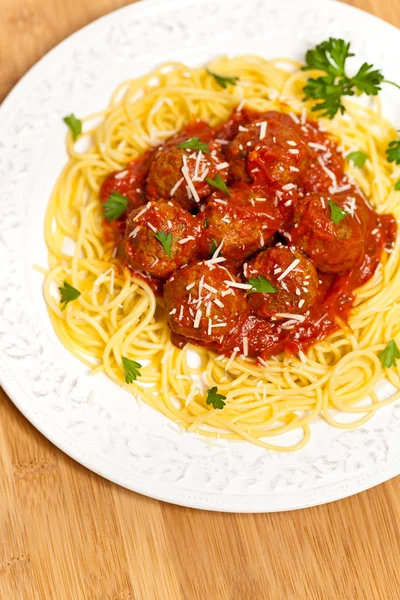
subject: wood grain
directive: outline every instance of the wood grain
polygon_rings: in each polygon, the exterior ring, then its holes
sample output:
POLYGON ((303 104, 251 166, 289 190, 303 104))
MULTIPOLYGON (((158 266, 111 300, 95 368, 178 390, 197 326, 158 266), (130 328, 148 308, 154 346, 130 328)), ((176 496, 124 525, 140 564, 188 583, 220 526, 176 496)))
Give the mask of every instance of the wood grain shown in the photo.
MULTIPOLYGON (((130 492, 100 478, 65 456, 33 428, 1 391, 0 453, 0 600, 348 600, 398 600, 400 596, 398 569, 400 553, 400 477, 358 496, 328 505, 291 513, 264 515, 235 515, 204 512, 164 504, 130 492)), ((1 0, 0 9, 0 99, 5 95, 29 67, 60 40, 92 20, 129 2, 121 0, 1 0)), ((400 26, 400 0, 347 0, 352 4, 400 26)))

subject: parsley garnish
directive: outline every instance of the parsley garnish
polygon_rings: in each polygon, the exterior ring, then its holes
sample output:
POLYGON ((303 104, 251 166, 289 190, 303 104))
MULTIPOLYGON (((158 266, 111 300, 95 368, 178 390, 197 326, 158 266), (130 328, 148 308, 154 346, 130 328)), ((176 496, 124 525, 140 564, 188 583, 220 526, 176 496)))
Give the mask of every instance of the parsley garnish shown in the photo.
POLYGON ((217 242, 213 239, 212 238, 210 247, 210 251, 211 257, 214 254, 218 247, 218 246, 217 242))
POLYGON ((70 129, 72 133, 73 138, 75 141, 80 134, 81 134, 82 128, 82 121, 76 118, 74 114, 72 112, 71 114, 63 118, 63 120, 70 129))
POLYGON ((227 85, 231 85, 235 86, 237 81, 239 81, 239 77, 225 76, 217 74, 208 70, 209 75, 213 76, 215 80, 222 88, 226 89, 227 85))
POLYGON ((206 178, 206 182, 210 185, 218 189, 223 192, 229 196, 231 196, 231 195, 224 181, 221 176, 217 174, 214 179, 208 178, 206 178))
POLYGON ((368 155, 361 151, 356 151, 347 155, 346 158, 348 162, 352 162, 354 166, 361 168, 363 168, 367 159, 368 159, 368 155))
POLYGON ((125 212, 127 208, 129 203, 129 199, 122 195, 117 192, 110 193, 108 200, 104 204, 104 213, 105 219, 109 222, 118 218, 125 212))
POLYGON ((395 183, 394 188, 396 191, 400 191, 400 179, 395 183))
POLYGON ((204 153, 209 153, 210 151, 207 143, 201 142, 201 141, 199 137, 193 137, 177 145, 178 148, 187 149, 200 150, 204 153))
POLYGON ((61 310, 64 310, 67 304, 72 301, 76 299, 80 296, 81 292, 69 284, 65 280, 63 283, 63 287, 59 287, 59 291, 61 296, 60 303, 64 306, 62 306, 61 310))
POLYGON ((390 142, 386 151, 387 159, 390 162, 395 162, 396 164, 400 164, 400 139, 396 140, 393 140, 390 142))
POLYGON ((204 220, 204 227, 206 230, 209 226, 209 219, 206 217, 204 220))
POLYGON ((249 293, 263 292, 266 293, 274 293, 278 291, 272 284, 269 280, 260 275, 256 278, 249 278, 248 283, 253 287, 247 291, 249 293))
POLYGON ((141 364, 135 361, 129 359, 125 357, 122 357, 123 366, 124 370, 125 378, 125 382, 130 385, 137 377, 141 375, 139 370, 142 366, 141 364))
POLYGON ((160 231, 155 234, 155 238, 161 243, 165 251, 169 258, 171 258, 171 249, 173 238, 173 237, 171 232, 165 233, 162 231, 160 231))
POLYGON ((345 70, 346 59, 355 55, 350 52, 350 44, 341 39, 331 38, 307 52, 305 57, 306 63, 302 68, 304 70, 317 69, 325 72, 326 74, 315 79, 309 78, 304 88, 305 100, 311 98, 318 101, 311 111, 323 111, 321 116, 326 116, 332 119, 338 111, 344 114, 345 108, 342 102, 342 97, 357 94, 377 95, 381 89, 381 83, 388 83, 400 88, 396 83, 385 80, 381 71, 374 69, 373 65, 364 62, 354 77, 348 77, 345 70))
POLYGON ((213 408, 216 409, 222 409, 225 405, 226 396, 223 395, 218 393, 218 388, 215 386, 207 390, 207 396, 206 401, 207 405, 212 404, 213 408))
POLYGON ((389 368, 396 365, 396 359, 400 359, 400 351, 395 341, 391 339, 383 351, 378 354, 378 357, 381 362, 383 368, 389 368))
POLYGON ((328 203, 330 208, 330 217, 334 224, 337 224, 348 215, 348 212, 341 209, 340 206, 328 199, 328 203))

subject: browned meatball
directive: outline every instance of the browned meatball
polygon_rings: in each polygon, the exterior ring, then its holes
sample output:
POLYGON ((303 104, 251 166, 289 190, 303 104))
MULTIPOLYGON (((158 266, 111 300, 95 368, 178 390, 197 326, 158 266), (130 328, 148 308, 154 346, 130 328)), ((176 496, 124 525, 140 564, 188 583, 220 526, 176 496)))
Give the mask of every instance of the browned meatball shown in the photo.
POLYGON ((295 214, 295 223, 289 232, 291 242, 311 258, 316 268, 324 272, 333 273, 343 273, 349 270, 360 261, 364 253, 363 228, 362 222, 357 213, 361 211, 361 203, 357 209, 356 194, 351 194, 347 192, 334 195, 320 194, 304 198, 304 202, 298 205, 295 214), (335 224, 331 216, 332 208, 330 202, 337 205, 347 212, 346 216, 335 224))
POLYGON ((231 172, 234 177, 239 180, 261 182, 265 181, 269 184, 278 188, 290 184, 295 185, 300 178, 307 164, 309 153, 309 148, 302 139, 301 132, 289 115, 272 111, 260 115, 256 120, 242 128, 243 129, 227 147, 227 158, 230 163, 231 172))
POLYGON ((292 251, 287 247, 278 245, 260 253, 253 259, 249 263, 245 269, 245 276, 252 283, 257 280, 255 287, 263 287, 266 280, 272 284, 276 292, 250 292, 248 300, 251 308, 258 316, 266 318, 281 313, 305 313, 315 300, 318 284, 318 278, 316 270, 311 261, 299 251, 292 251))
POLYGON ((311 154, 311 158, 302 177, 302 186, 304 193, 308 193, 315 194, 321 192, 329 192, 329 187, 340 187, 348 183, 344 171, 344 159, 338 148, 339 139, 335 140, 328 137, 319 130, 317 125, 309 122, 306 127, 305 138, 310 149, 311 154))
POLYGON ((207 183, 206 178, 214 179, 218 173, 225 182, 227 178, 228 171, 225 160, 221 152, 219 143, 213 141, 208 144, 209 152, 179 148, 175 145, 163 145, 157 150, 153 161, 151 165, 147 182, 147 193, 149 198, 155 199, 159 197, 172 198, 184 208, 188 210, 199 208, 201 201, 209 195, 215 189, 207 183))
POLYGON ((175 202, 161 200, 155 203, 150 203, 131 212, 127 220, 126 233, 126 250, 129 263, 135 269, 158 278, 167 278, 177 269, 192 260, 196 254, 197 240, 200 229, 194 217, 175 202))
POLYGON ((202 238, 202 249, 205 254, 210 253, 223 242, 221 253, 227 258, 237 260, 242 259, 269 245, 273 237, 283 222, 283 218, 271 197, 265 197, 265 189, 257 189, 257 185, 251 187, 247 184, 238 182, 229 189, 231 197, 220 193, 214 193, 206 206, 204 212, 199 215, 205 227, 202 238))
POLYGON ((168 322, 172 331, 187 338, 209 343, 221 340, 222 336, 229 332, 239 315, 245 311, 247 307, 244 290, 231 286, 238 281, 227 269, 219 265, 205 262, 198 262, 186 266, 176 272, 167 282, 164 288, 164 298, 168 322))

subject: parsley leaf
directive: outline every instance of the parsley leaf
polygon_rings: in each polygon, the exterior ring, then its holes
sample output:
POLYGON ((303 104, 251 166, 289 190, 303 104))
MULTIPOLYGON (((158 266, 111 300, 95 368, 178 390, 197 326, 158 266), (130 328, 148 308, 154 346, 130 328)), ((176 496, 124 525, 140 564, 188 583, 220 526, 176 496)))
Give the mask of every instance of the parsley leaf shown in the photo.
POLYGON ((63 118, 63 120, 70 129, 71 130, 73 139, 76 140, 79 135, 81 134, 82 128, 82 121, 76 118, 74 114, 72 112, 71 114, 63 118))
POLYGON ((358 93, 365 93, 368 95, 377 95, 381 89, 380 84, 384 81, 384 77, 382 73, 377 69, 373 70, 374 69, 373 65, 367 63, 363 63, 359 70, 353 78, 354 85, 357 89, 358 93))
POLYGON ((217 174, 214 179, 208 178, 206 178, 206 182, 210 185, 218 189, 223 192, 229 196, 231 196, 231 195, 224 181, 220 175, 221 174, 217 174))
POLYGON ((67 304, 72 301, 76 299, 80 296, 81 292, 69 284, 64 280, 63 287, 58 288, 61 296, 60 303, 64 306, 62 306, 61 310, 64 310, 67 304))
POLYGON ((218 388, 215 386, 207 390, 207 396, 206 401, 207 405, 212 404, 213 408, 216 409, 222 409, 225 405, 226 396, 223 395, 218 393, 218 388))
POLYGON ((348 162, 352 162, 354 166, 361 168, 363 168, 367 159, 368 159, 368 155, 365 153, 361 151, 354 151, 356 152, 349 153, 346 157, 346 158, 348 162))
POLYGON ((356 74, 352 77, 347 76, 345 68, 347 59, 355 55, 350 52, 350 44, 341 39, 329 38, 329 40, 322 42, 313 49, 308 50, 305 57, 305 64, 301 70, 317 69, 326 73, 321 77, 308 79, 304 88, 305 100, 310 98, 318 101, 311 111, 321 111, 322 115, 332 119, 338 111, 344 114, 345 108, 342 102, 342 97, 357 94, 377 95, 381 89, 381 83, 388 83, 400 88, 398 84, 385 80, 383 74, 369 63, 363 63, 356 74))
POLYGON ((250 293, 262 292, 267 293, 274 293, 278 291, 272 284, 269 280, 260 275, 256 278, 249 278, 248 283, 253 287, 247 292, 250 293))
MULTIPOLYGON (((343 88, 334 85, 334 76, 328 76, 326 77, 320 77, 316 79, 309 79, 303 90, 306 95, 304 100, 311 98, 322 101, 313 106, 311 110, 314 112, 317 111, 323 111, 321 116, 326 116, 332 119, 339 110, 343 115, 345 108, 341 100, 341 96, 345 94, 343 88)), ((348 95, 353 95, 349 93, 348 95)))
POLYGON ((395 183, 394 188, 396 191, 400 191, 400 179, 395 183))
POLYGON ((218 247, 218 245, 215 239, 213 239, 211 240, 210 249, 210 255, 212 256, 214 254, 218 247))
POLYGON ((396 365, 396 359, 400 359, 400 351, 395 341, 391 339, 383 351, 378 354, 378 357, 382 364, 382 368, 389 368, 396 365))
POLYGON ((396 140, 393 140, 390 142, 386 151, 387 158, 388 162, 395 162, 396 164, 400 164, 400 139, 396 140))
POLYGON ((218 85, 225 89, 227 88, 227 85, 236 85, 236 82, 239 81, 239 77, 225 76, 214 73, 208 70, 209 75, 213 76, 218 85))
POLYGON ((341 209, 340 206, 328 199, 328 203, 330 208, 330 217, 334 224, 337 224, 349 214, 348 212, 341 209))
POLYGON ((139 370, 142 366, 141 364, 135 361, 129 359, 125 357, 122 357, 123 366, 124 370, 125 378, 125 382, 130 385, 137 377, 141 375, 139 370))
POLYGON ((341 39, 331 38, 330 39, 321 43, 314 48, 307 51, 305 59, 306 59, 306 63, 301 70, 315 69, 328 72, 338 76, 344 75, 345 71, 345 62, 348 57, 354 56, 354 54, 349 51, 350 44, 341 39))
POLYGON ((127 208, 129 203, 129 199, 122 195, 117 192, 110 193, 108 200, 104 204, 104 213, 105 219, 109 222, 118 218, 125 212, 127 208))
POLYGON ((160 231, 155 234, 155 238, 161 243, 165 251, 169 258, 171 258, 171 249, 173 238, 173 237, 171 232, 165 233, 162 231, 160 231))
POLYGON ((193 137, 177 145, 178 148, 187 149, 200 150, 204 153, 209 153, 210 151, 208 145, 208 144, 201 142, 200 138, 198 137, 193 137))

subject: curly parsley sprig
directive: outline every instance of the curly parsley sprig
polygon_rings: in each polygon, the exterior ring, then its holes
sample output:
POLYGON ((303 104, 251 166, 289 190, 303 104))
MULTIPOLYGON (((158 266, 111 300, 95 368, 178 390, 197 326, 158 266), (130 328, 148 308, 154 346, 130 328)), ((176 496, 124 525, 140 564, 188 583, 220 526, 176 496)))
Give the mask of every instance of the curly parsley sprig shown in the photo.
POLYGON ((63 286, 59 286, 60 298, 61 310, 64 310, 68 303, 76 299, 80 296, 81 292, 69 284, 68 282, 64 281, 63 286))
POLYGON ((269 280, 260 275, 256 278, 248 278, 248 282, 252 287, 248 291, 249 294, 260 292, 267 293, 275 293, 278 291, 269 280))
POLYGON ((67 126, 68 126, 71 131, 72 135, 74 141, 78 138, 82 131, 82 121, 76 117, 72 112, 71 114, 64 117, 63 120, 67 126))
POLYGON ((207 69, 208 74, 212 76, 215 80, 218 85, 225 89, 226 89, 228 85, 230 85, 235 86, 239 80, 239 77, 233 76, 226 76, 218 74, 215 73, 208 70, 207 69))
POLYGON ((396 140, 393 140, 390 142, 386 151, 387 158, 388 162, 395 162, 396 164, 400 164, 400 139, 396 140))
POLYGON ((378 357, 381 362, 383 368, 389 368, 396 365, 396 360, 400 359, 400 351, 395 341, 394 340, 390 340, 386 347, 378 355, 378 357))
POLYGON ((154 236, 161 244, 163 247, 168 257, 171 258, 171 251, 173 239, 172 233, 168 232, 166 233, 162 231, 158 231, 154 236))
POLYGON ((183 149, 187 149, 200 150, 204 153, 208 153, 211 151, 210 150, 207 143, 202 142, 199 137, 193 137, 177 145, 178 148, 183 149))
POLYGON ((223 409, 226 403, 225 400, 226 400, 226 396, 218 393, 218 388, 215 386, 207 390, 207 394, 206 403, 207 405, 212 404, 213 408, 216 409, 223 409))
POLYGON ((330 217, 334 224, 337 224, 341 222, 349 213, 346 211, 341 209, 341 207, 329 199, 328 202, 330 209, 330 217))
POLYGON ((143 366, 141 364, 133 360, 131 360, 126 357, 122 356, 122 360, 125 380, 126 383, 129 384, 133 383, 133 381, 137 379, 137 377, 141 375, 140 370, 143 366))
POLYGON ((365 163, 368 159, 368 155, 365 153, 361 151, 354 151, 356 152, 349 153, 346 157, 347 161, 352 163, 355 167, 362 168, 364 167, 365 163))
POLYGON ((307 51, 305 59, 306 63, 301 70, 319 70, 325 72, 325 75, 315 78, 309 78, 304 88, 305 100, 312 99, 318 101, 311 111, 321 111, 322 116, 326 116, 332 119, 339 110, 343 114, 345 110, 342 100, 343 96, 359 95, 363 93, 370 95, 377 95, 381 89, 381 83, 387 83, 400 88, 397 83, 385 79, 383 73, 366 62, 362 64, 358 71, 352 78, 346 74, 346 60, 355 55, 350 50, 350 43, 338 38, 332 38, 319 44, 313 49, 307 51))
POLYGON ((129 199, 122 195, 117 192, 112 192, 108 199, 104 204, 104 213, 105 219, 109 222, 113 220, 117 219, 124 214, 129 204, 129 199))

